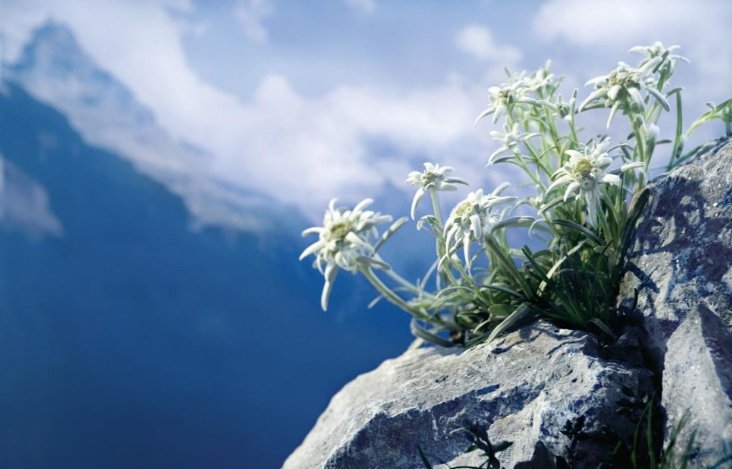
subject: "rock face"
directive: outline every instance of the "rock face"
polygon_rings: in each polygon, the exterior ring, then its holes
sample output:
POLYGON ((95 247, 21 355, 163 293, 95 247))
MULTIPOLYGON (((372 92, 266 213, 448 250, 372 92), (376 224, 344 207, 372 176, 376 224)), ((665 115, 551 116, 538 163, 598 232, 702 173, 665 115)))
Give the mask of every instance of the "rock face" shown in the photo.
POLYGON ((690 467, 732 467, 732 142, 720 146, 653 182, 650 201, 637 225, 619 295, 620 308, 641 317, 642 329, 630 329, 610 347, 602 347, 591 334, 559 329, 543 321, 516 331, 495 342, 460 352, 431 347, 413 348, 348 384, 337 394, 301 446, 285 462, 284 468, 423 468, 418 447, 434 467, 448 465, 479 465, 486 460, 478 451, 467 452, 466 423, 486 428, 491 442, 510 441, 512 445, 497 455, 502 467, 555 467, 560 458, 576 467, 597 467, 620 439, 631 437, 639 420, 640 397, 661 392, 660 405, 666 416, 666 445, 674 429, 681 428, 675 454, 690 446, 690 467))
MULTIPOLYGON (((491 442, 510 441, 513 445, 497 455, 505 467, 552 467, 555 456, 582 461, 589 467, 596 467, 617 441, 617 435, 629 436, 636 428, 629 414, 618 413, 618 409, 650 390, 650 372, 631 363, 615 361, 606 357, 609 351, 599 346, 593 335, 562 329, 540 322, 519 330, 492 344, 485 344, 459 353, 435 347, 412 348, 396 359, 388 360, 375 370, 359 377, 344 387, 333 399, 303 443, 285 462, 284 468, 422 468, 418 446, 436 468, 441 463, 478 465, 485 460, 478 451, 467 453, 466 423, 471 422, 488 429, 491 442)), ((632 351, 633 340, 631 336, 626 342, 632 351)))
POLYGON ((694 161, 655 181, 651 200, 637 227, 635 243, 631 250, 629 271, 625 276, 621 285, 620 301, 625 307, 632 308, 637 294, 635 309, 643 314, 650 349, 656 369, 662 376, 662 404, 667 414, 667 437, 688 412, 688 423, 680 437, 685 443, 695 431, 695 442, 692 463, 709 466, 732 454, 732 143, 728 143, 699 157, 694 161))

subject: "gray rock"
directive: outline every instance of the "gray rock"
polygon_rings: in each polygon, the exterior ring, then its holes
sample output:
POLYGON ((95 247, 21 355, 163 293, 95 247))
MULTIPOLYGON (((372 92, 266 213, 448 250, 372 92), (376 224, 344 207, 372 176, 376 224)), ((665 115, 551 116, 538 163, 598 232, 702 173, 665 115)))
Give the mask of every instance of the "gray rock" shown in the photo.
POLYGON ((627 438, 635 429, 634 418, 617 410, 628 402, 637 402, 640 395, 650 392, 651 380, 647 370, 604 358, 604 352, 593 336, 582 332, 559 329, 547 323, 540 322, 509 334, 499 341, 460 352, 433 347, 411 348, 398 358, 386 361, 375 370, 358 377, 336 394, 307 437, 284 464, 285 469, 331 468, 423 468, 418 452, 418 446, 436 467, 441 463, 479 465, 484 459, 476 452, 467 453, 466 422, 473 422, 488 429, 491 442, 510 441, 514 444, 497 455, 505 467, 552 467, 555 456, 582 461, 577 467, 596 467, 617 441, 617 434, 627 438))
POLYGON ((667 413, 667 441, 671 430, 679 425, 683 416, 688 412, 688 423, 681 435, 682 445, 686 444, 695 430, 695 449, 693 463, 704 466, 713 464, 732 453, 732 143, 727 143, 657 180, 652 185, 653 192, 644 216, 638 223, 634 245, 631 249, 629 268, 621 284, 620 303, 627 308, 632 308, 637 294, 636 310, 643 314, 651 355, 662 380, 662 404, 667 413))

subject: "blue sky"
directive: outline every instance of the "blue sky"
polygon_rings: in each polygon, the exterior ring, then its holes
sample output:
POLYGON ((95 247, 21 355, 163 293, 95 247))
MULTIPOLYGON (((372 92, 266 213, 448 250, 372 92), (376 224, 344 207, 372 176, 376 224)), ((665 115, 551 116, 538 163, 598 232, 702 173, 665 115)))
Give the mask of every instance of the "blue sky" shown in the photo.
MULTIPOLYGON (((534 70, 550 57, 555 71, 566 76, 567 91, 612 68, 618 60, 633 61, 627 48, 659 40, 681 44, 692 65, 683 65, 676 82, 685 85, 687 117, 702 112, 706 101, 720 101, 730 96, 732 77, 732 4, 725 1, 606 1, 556 0, 516 2, 489 0, 450 2, 426 1, 337 0, 310 2, 275 0, 190 1, 4 0, 0 24, 4 40, 3 59, 12 62, 34 26, 49 18, 69 24, 85 49, 102 66, 126 84, 171 135, 204 148, 210 156, 201 171, 208 171, 236 184, 266 191, 285 203, 294 204, 315 220, 333 195, 351 201, 379 194, 386 185, 404 188, 406 200, 410 189, 402 183, 406 174, 426 160, 450 164, 476 185, 493 186, 506 177, 504 170, 482 168, 495 145, 488 139, 489 123, 473 126, 474 117, 487 105, 487 88, 504 80, 503 67, 534 70)), ((102 132, 91 126, 81 131, 93 142, 102 132)), ((134 151, 115 141, 122 154, 134 151)))

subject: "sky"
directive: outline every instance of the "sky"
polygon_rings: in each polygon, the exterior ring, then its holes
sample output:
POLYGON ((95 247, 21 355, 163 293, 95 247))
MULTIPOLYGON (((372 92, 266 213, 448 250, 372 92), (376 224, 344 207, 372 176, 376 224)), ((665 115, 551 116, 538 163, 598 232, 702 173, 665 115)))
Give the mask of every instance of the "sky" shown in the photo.
MULTIPOLYGON (((699 115, 707 101, 719 102, 730 96, 732 77, 732 3, 722 0, 605 1, 557 0, 514 2, 494 0, 436 1, 331 0, 314 3, 277 0, 198 1, 194 0, 0 0, 0 25, 3 61, 12 64, 33 28, 49 18, 68 24, 91 57, 125 84, 173 137, 197 145, 209 153, 206 170, 232 183, 261 190, 283 202, 296 205, 309 217, 317 220, 331 197, 354 201, 383 193, 385 187, 400 188, 408 201, 411 189, 404 184, 405 175, 426 160, 453 165, 458 173, 476 185, 494 186, 507 177, 504 169, 483 167, 496 145, 488 136, 491 126, 487 121, 474 125, 475 118, 487 105, 487 88, 505 81, 504 68, 534 70, 551 58, 554 72, 566 76, 567 95, 576 86, 586 93, 584 82, 613 68, 619 60, 635 61, 627 52, 631 46, 662 40, 666 45, 680 44, 691 65, 683 65, 675 82, 685 86, 686 116, 699 115)), ((597 110, 596 121, 605 121, 597 110)))

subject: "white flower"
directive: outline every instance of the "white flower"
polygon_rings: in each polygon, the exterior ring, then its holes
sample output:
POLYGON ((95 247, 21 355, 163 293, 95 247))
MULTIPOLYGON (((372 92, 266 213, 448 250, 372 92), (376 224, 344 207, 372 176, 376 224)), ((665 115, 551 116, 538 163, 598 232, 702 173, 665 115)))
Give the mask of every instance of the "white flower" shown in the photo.
POLYGON ((544 97, 549 94, 553 93, 559 86, 562 80, 562 77, 556 77, 550 70, 550 61, 547 61, 544 67, 537 70, 533 76, 529 79, 528 86, 530 90, 537 92, 537 94, 544 95, 544 97))
POLYGON ((375 252, 372 243, 378 237, 377 224, 390 222, 393 217, 363 210, 374 201, 366 199, 357 204, 351 211, 335 207, 336 199, 332 199, 324 216, 322 227, 312 227, 303 231, 303 236, 310 234, 319 234, 319 239, 304 250, 300 256, 300 261, 313 253, 316 257, 313 265, 325 276, 325 282, 321 298, 321 304, 323 311, 327 309, 328 298, 339 267, 348 271, 355 271, 364 266, 373 266, 381 268, 388 268, 387 264, 374 257, 375 252))
POLYGON ((492 131, 490 133, 491 138, 502 143, 501 147, 491 154, 489 158, 488 165, 493 164, 495 158, 509 151, 517 151, 518 144, 528 139, 541 135, 535 132, 529 133, 524 133, 520 132, 520 128, 518 123, 513 124, 510 128, 508 124, 504 125, 504 132, 492 131))
POLYGON ((658 41, 649 46, 636 46, 630 49, 629 52, 635 52, 643 54, 646 58, 640 63, 643 64, 647 61, 653 60, 657 57, 661 59, 660 64, 656 65, 656 70, 669 74, 674 70, 679 60, 689 63, 689 61, 686 57, 676 54, 671 53, 681 47, 677 45, 675 45, 665 48, 661 42, 658 41))
POLYGON ((439 167, 441 165, 424 162, 424 172, 414 171, 410 172, 406 180, 410 185, 419 186, 412 201, 411 210, 411 218, 415 219, 416 208, 423 195, 429 191, 453 191, 457 190, 456 184, 467 184, 467 182, 461 178, 457 177, 446 177, 446 173, 453 171, 453 167, 447 166, 439 167))
POLYGON ((661 61, 661 57, 655 57, 642 63, 638 68, 632 67, 620 61, 616 68, 606 75, 600 76, 588 81, 586 85, 594 85, 595 89, 581 105, 579 110, 581 111, 590 105, 597 105, 612 108, 607 123, 608 128, 618 108, 627 111, 632 109, 645 110, 645 103, 641 91, 648 91, 667 111, 669 107, 667 100, 656 88, 656 79, 653 73, 654 69, 661 61))
POLYGON ((535 103, 537 100, 527 95, 538 87, 546 85, 545 78, 538 74, 534 76, 527 76, 526 72, 522 72, 517 75, 509 74, 509 81, 499 86, 493 86, 488 89, 490 106, 480 114, 476 120, 476 122, 488 115, 493 114, 493 124, 497 122, 502 113, 517 104, 530 103, 535 103))
POLYGON ((445 225, 444 229, 446 248, 446 257, 449 257, 462 244, 466 263, 470 266, 470 242, 481 242, 488 233, 490 228, 502 219, 504 213, 493 213, 493 207, 514 201, 517 197, 499 195, 510 184, 502 183, 491 194, 485 195, 481 189, 471 193, 453 209, 445 225))
MULTIPOLYGON (((563 198, 565 202, 574 197, 581 196, 585 199, 588 216, 588 221, 591 226, 595 226, 597 222, 597 210, 600 204, 600 183, 607 183, 615 185, 620 185, 620 176, 607 173, 607 169, 612 164, 612 159, 606 151, 610 139, 600 141, 593 141, 581 151, 569 150, 565 152, 571 157, 564 165, 553 174, 554 182, 547 188, 546 195, 554 189, 567 184, 563 198)), ((642 166, 642 163, 631 163, 622 166, 620 170, 624 171, 642 166)))

